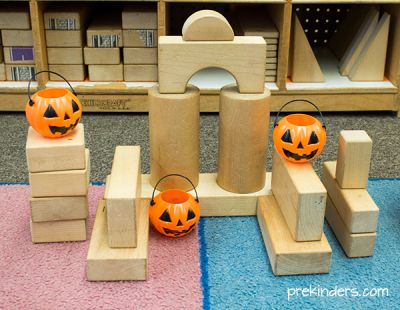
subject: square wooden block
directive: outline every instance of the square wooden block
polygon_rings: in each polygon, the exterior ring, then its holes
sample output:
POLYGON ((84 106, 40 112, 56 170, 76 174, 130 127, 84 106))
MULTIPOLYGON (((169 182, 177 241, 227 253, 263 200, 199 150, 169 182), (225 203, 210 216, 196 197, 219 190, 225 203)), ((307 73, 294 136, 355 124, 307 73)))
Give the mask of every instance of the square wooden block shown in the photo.
POLYGON ((107 209, 104 200, 101 200, 98 205, 93 229, 87 259, 87 279, 90 281, 109 281, 132 280, 146 280, 148 275, 148 249, 149 227, 148 208, 149 200, 145 199, 140 202, 137 215, 137 229, 138 235, 136 248, 110 248, 108 244, 107 217, 107 209))
POLYGON ((56 47, 54 48, 47 48, 48 64, 55 65, 67 65, 65 64, 72 65, 81 65, 84 63, 83 60, 83 49, 80 47, 67 47, 59 48, 61 47, 56 47))
POLYGON ((157 47, 158 43, 158 34, 157 30, 141 29, 124 29, 123 32, 123 37, 124 47, 139 47, 137 48, 144 47, 149 48, 153 47, 157 47))
POLYGON ((8 47, 12 46, 23 47, 32 47, 33 45, 33 39, 32 30, 1 30, 2 41, 4 46, 8 47))
MULTIPOLYGON (((85 80, 87 73, 86 66, 82 64, 74 64, 66 65, 62 64, 58 65, 52 64, 53 65, 49 65, 49 70, 56 72, 60 74, 65 77, 68 81, 81 81, 85 80)), ((55 75, 50 75, 50 80, 62 81, 62 78, 59 77, 55 75)))
POLYGON ((100 65, 104 64, 119 65, 121 62, 121 53, 120 48, 99 48, 85 47, 84 50, 84 56, 85 64, 91 65, 92 64, 96 64, 100 65))
POLYGON ((29 64, 33 65, 35 64, 34 51, 33 47, 4 47, 3 52, 4 50, 4 62, 8 64, 29 64))
POLYGON ((71 30, 67 31, 61 30, 45 30, 46 42, 47 47, 81 47, 85 46, 86 42, 85 32, 83 28, 80 30, 71 30))
POLYGON ((156 65, 124 65, 124 77, 125 81, 129 81, 140 82, 138 81, 150 82, 157 81, 158 79, 158 66, 156 65))
POLYGON ((330 269, 331 256, 332 252, 331 248, 324 234, 323 233, 320 241, 300 242, 296 242, 292 237, 284 218, 274 197, 272 196, 265 196, 258 199, 257 216, 258 220, 273 272, 276 275, 292 275, 322 273, 328 273, 330 269))
POLYGON ((104 17, 102 16, 97 16, 93 17, 93 19, 86 32, 87 36, 87 46, 97 48, 109 48, 122 47, 123 45, 122 29, 121 22, 121 15, 112 15, 104 17))
POLYGON ((37 222, 58 221, 67 220, 86 219, 88 215, 88 206, 87 197, 83 196, 75 197, 68 196, 66 197, 50 197, 34 198, 30 198, 30 206, 31 216, 32 222, 37 222))
POLYGON ((30 222, 32 243, 36 243, 60 242, 71 241, 82 241, 86 240, 86 222, 85 218, 80 220, 55 221, 45 222, 30 222))
POLYGON ((63 3, 62 7, 54 4, 45 10, 44 15, 44 23, 45 29, 54 30, 80 30, 81 28, 85 28, 87 21, 89 13, 88 7, 80 4, 71 5, 67 3, 63 3))
POLYGON ((125 6, 122 12, 122 25, 123 29, 157 29, 157 8, 156 3, 136 3, 125 6))
POLYGON ((71 196, 86 196, 87 194, 90 174, 89 150, 86 148, 85 156, 86 158, 85 169, 79 170, 70 170, 46 172, 29 173, 29 180, 31 188, 31 197, 48 197, 71 196))
POLYGON ((123 54, 124 64, 151 64, 157 64, 158 60, 157 55, 157 48, 124 48, 123 50, 123 54))
POLYGON ((70 135, 56 139, 46 138, 37 133, 32 127, 29 127, 26 146, 26 152, 28 168, 29 172, 44 172, 51 171, 74 170, 84 170, 86 165, 85 158, 85 149, 84 128, 84 124, 78 124, 74 130, 70 135))
POLYGON ((29 10, 29 6, 24 3, 17 3, 7 2, 0 5, 0 29, 30 29, 31 27, 29 10))
POLYGON ((24 65, 10 64, 6 64, 5 66, 6 74, 6 78, 7 80, 18 81, 28 81, 34 78, 35 77, 36 69, 35 65, 30 65, 26 64, 24 65))
POLYGON ((123 64, 121 63, 122 64, 112 65, 88 65, 89 77, 90 81, 123 81, 124 79, 124 75, 123 64))

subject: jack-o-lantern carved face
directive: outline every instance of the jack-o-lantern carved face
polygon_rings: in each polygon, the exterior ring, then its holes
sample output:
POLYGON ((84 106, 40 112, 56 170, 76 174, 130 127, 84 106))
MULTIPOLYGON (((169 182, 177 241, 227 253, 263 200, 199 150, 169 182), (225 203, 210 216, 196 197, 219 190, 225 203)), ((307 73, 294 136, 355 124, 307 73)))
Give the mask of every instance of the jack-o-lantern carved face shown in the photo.
POLYGON ((150 220, 156 230, 162 234, 171 237, 180 237, 185 235, 192 231, 195 226, 198 222, 200 217, 200 209, 198 201, 195 200, 193 196, 179 189, 170 189, 161 193, 154 198, 154 203, 151 204, 149 211, 150 220))
POLYGON ((79 123, 82 113, 82 106, 78 98, 67 89, 59 88, 48 88, 35 93, 27 103, 25 111, 28 121, 33 128, 40 134, 46 137, 55 138, 62 137, 70 134, 79 123))
POLYGON ((311 116, 304 114, 291 114, 281 119, 274 128, 273 135, 273 140, 278 153, 287 160, 296 163, 303 163, 311 160, 320 155, 324 147, 326 139, 326 132, 324 127, 318 120, 311 116))

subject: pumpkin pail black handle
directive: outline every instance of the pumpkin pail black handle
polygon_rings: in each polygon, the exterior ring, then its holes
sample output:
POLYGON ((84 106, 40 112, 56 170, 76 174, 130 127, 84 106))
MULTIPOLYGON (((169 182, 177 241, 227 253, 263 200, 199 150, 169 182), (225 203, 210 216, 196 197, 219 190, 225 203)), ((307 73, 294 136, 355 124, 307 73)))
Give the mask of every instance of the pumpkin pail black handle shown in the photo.
POLYGON ((48 70, 43 70, 34 74, 34 76, 29 80, 28 85, 27 91, 29 100, 29 105, 32 106, 34 105, 34 102, 31 97, 30 88, 31 83, 37 75, 38 75, 42 73, 49 73, 54 74, 58 76, 64 80, 67 83, 71 90, 74 95, 77 96, 76 92, 75 91, 68 80, 58 73, 48 70))
POLYGON ((154 196, 156 190, 158 186, 161 182, 162 181, 168 177, 175 176, 180 177, 186 180, 190 183, 194 190, 196 195, 195 201, 198 203, 199 203, 199 199, 197 191, 192 181, 187 177, 183 175, 179 174, 168 174, 161 178, 156 184, 153 190, 153 191, 150 203, 151 206, 155 205, 154 196))
POLYGON ((280 109, 277 114, 275 118, 274 125, 274 129, 278 124, 278 118, 284 107, 294 102, 305 102, 310 104, 315 107, 318 112, 319 112, 322 122, 322 126, 326 131, 326 127, 324 118, 321 111, 320 110, 317 105, 310 101, 305 99, 294 99, 284 104, 280 109))

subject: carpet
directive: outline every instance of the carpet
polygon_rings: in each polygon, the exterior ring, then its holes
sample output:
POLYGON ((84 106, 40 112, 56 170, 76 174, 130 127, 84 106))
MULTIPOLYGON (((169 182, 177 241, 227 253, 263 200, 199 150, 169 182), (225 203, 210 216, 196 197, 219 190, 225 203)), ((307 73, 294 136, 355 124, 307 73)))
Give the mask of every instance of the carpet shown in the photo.
MULTIPOLYGON (((0 237, 0 308, 7 309, 163 309, 167 308, 194 309, 281 309, 285 308, 304 309, 349 309, 398 309, 400 250, 400 179, 371 179, 367 189, 380 208, 377 243, 374 257, 349 259, 345 255, 327 224, 324 229, 333 251, 330 274, 316 275, 275 277, 272 273, 256 218, 244 217, 202 218, 196 232, 180 239, 164 238, 151 230, 149 246, 149 280, 137 282, 87 282, 85 276, 86 258, 89 241, 83 242, 33 245, 30 240, 28 195, 29 187, 25 184, 0 184, 0 226, 2 230, 0 237), (301 295, 300 289, 309 289, 311 296, 301 295), (346 291, 346 296, 338 296, 340 291, 346 291), (381 296, 363 296, 364 290, 371 295, 381 296)), ((88 231, 90 236, 97 202, 103 196, 104 186, 90 186, 88 231)))

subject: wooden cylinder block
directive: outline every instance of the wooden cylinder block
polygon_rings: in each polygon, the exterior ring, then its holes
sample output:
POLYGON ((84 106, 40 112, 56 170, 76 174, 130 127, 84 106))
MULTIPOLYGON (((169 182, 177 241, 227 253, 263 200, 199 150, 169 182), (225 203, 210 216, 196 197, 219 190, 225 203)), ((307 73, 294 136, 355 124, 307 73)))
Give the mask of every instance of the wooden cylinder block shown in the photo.
MULTIPOLYGON (((158 85, 150 88, 148 93, 149 97, 149 116, 150 138, 150 155, 151 159, 150 168, 150 184, 154 187, 159 179, 168 174, 176 173, 181 174, 187 177, 197 186, 199 177, 199 118, 200 110, 199 105, 200 93, 198 88, 190 85, 189 84, 184 94, 160 94, 158 85)), ((192 187, 187 181, 182 178, 176 177, 170 177, 161 182, 157 189, 162 190, 173 188, 180 188, 184 190, 188 190, 192 187)))
POLYGON ((270 91, 266 89, 260 94, 240 94, 236 86, 228 85, 221 90, 220 99, 219 149, 218 168, 217 184, 221 187, 229 192, 240 193, 250 193, 258 191, 264 187, 266 173, 265 175, 266 152, 268 140, 269 116, 270 91))

